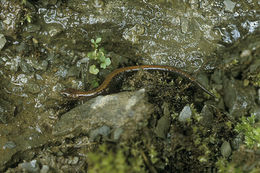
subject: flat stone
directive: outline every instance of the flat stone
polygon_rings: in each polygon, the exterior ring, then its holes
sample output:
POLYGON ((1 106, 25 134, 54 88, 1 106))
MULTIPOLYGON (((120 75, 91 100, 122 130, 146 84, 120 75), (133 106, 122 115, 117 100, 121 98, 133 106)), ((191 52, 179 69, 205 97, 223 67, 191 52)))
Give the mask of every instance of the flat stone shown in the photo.
POLYGON ((142 121, 148 120, 150 114, 153 112, 153 108, 151 104, 147 100, 144 89, 140 89, 139 91, 133 92, 123 92, 115 94, 103 96, 99 96, 90 100, 83 104, 75 108, 64 114, 54 127, 53 131, 53 135, 56 136, 74 137, 76 135, 80 133, 88 133, 99 128, 99 127, 106 126, 112 129, 123 128, 125 133, 129 128, 132 131, 137 128, 137 124, 140 125, 142 121))

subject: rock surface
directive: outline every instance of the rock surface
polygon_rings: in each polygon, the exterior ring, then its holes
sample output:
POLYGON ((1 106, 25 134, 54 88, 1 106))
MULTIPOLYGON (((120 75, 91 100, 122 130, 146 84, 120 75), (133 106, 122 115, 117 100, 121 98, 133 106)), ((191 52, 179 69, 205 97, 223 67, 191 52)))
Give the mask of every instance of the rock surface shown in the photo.
MULTIPOLYGON (((62 116, 55 126, 53 131, 53 135, 58 136, 62 135, 65 136, 73 136, 79 133, 87 133, 100 127, 105 126, 112 128, 119 128, 119 127, 133 131, 137 128, 136 124, 140 124, 140 122, 146 120, 153 111, 152 106, 147 100, 144 89, 140 89, 139 91, 133 92, 123 92, 121 93, 103 96, 99 96, 95 98, 88 101, 82 105, 78 106, 62 116)), ((102 130, 105 128, 101 128, 102 130)))

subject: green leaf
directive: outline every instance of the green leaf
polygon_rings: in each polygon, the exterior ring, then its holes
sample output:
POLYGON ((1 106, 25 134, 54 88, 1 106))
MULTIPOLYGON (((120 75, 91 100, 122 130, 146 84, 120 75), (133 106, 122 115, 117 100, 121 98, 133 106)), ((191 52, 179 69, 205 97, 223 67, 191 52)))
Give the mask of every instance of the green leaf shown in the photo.
POLYGON ((99 52, 103 52, 101 53, 105 54, 105 50, 102 46, 100 49, 99 47, 99 52))
POLYGON ((28 13, 26 16, 27 21, 30 23, 31 23, 31 17, 28 13))
POLYGON ((93 59, 93 56, 92 52, 88 52, 87 56, 91 59, 93 59))
POLYGON ((106 58, 104 55, 101 55, 99 59, 101 62, 105 62, 106 58))
POLYGON ((105 61, 106 66, 108 66, 112 63, 111 62, 110 58, 106 58, 105 61))
POLYGON ((97 54, 98 59, 100 59, 100 57, 104 55, 103 53, 99 51, 97 54))
POLYGON ((88 55, 89 58, 92 59, 96 60, 97 59, 97 55, 95 51, 91 52, 89 52, 88 55))
POLYGON ((89 69, 89 71, 90 73, 95 75, 99 73, 99 69, 97 69, 95 65, 91 65, 89 69))
POLYGON ((106 68, 106 64, 105 63, 101 63, 100 66, 101 68, 105 69, 106 68))
POLYGON ((95 44, 95 40, 93 39, 91 39, 91 43, 95 44))
POLYGON ((99 85, 98 81, 96 80, 92 80, 91 83, 91 87, 94 88, 98 87, 99 85))
POLYGON ((96 40, 96 42, 97 44, 101 42, 101 38, 99 36, 96 40))

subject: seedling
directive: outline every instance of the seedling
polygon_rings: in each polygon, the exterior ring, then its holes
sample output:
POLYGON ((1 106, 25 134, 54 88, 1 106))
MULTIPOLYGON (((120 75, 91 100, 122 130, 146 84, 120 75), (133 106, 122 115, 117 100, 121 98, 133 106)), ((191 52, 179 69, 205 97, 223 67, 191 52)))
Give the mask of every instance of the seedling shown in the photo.
MULTIPOLYGON (((96 40, 92 39, 91 38, 92 47, 95 49, 87 54, 90 59, 94 60, 99 64, 100 68, 107 69, 105 68, 111 64, 111 60, 105 56, 105 52, 104 48, 100 48, 99 45, 100 44, 102 39, 99 36, 96 40)), ((95 75, 99 73, 99 69, 97 68, 95 64, 94 64, 90 66, 89 71, 91 74, 95 74, 95 75)))

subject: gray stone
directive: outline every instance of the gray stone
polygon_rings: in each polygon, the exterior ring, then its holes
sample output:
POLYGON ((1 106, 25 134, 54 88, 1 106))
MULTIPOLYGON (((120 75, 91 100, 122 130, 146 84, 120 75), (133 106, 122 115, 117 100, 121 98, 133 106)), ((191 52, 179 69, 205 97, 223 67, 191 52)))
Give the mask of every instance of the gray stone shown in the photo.
POLYGON ((169 130, 170 126, 170 117, 167 115, 165 115, 161 117, 158 121, 157 125, 155 129, 155 134, 159 137, 165 139, 169 130))
POLYGON ((211 127, 213 122, 214 116, 213 112, 210 107, 211 106, 205 105, 204 106, 201 112, 202 117, 202 121, 201 122, 204 126, 209 127, 211 127))
POLYGON ((221 146, 221 152, 222 156, 226 158, 230 156, 232 149, 231 151, 231 146, 229 142, 228 141, 224 141, 221 146))
POLYGON ((224 2, 225 6, 225 10, 231 12, 233 12, 234 6, 235 8, 236 3, 235 3, 230 0, 225 0, 224 2))
POLYGON ((12 141, 7 141, 3 147, 3 149, 12 149, 16 147, 16 144, 12 141))
POLYGON ((96 137, 100 135, 105 137, 108 136, 111 130, 110 129, 108 126, 104 125, 104 126, 98 128, 91 131, 89 137, 90 135, 90 141, 94 141, 96 137))
POLYGON ((88 101, 82 105, 78 106, 62 116, 61 118, 54 127, 53 131, 53 135, 58 136, 65 136, 72 137, 79 133, 88 133, 93 130, 103 126, 111 127, 109 128, 114 129, 122 127, 125 134, 128 128, 133 132, 137 128, 137 124, 141 125, 143 121, 148 120, 149 116, 153 111, 152 104, 148 103, 147 98, 145 94, 145 89, 140 90, 135 92, 123 92, 115 94, 103 96, 99 96, 88 101))
POLYGON ((260 89, 258 89, 258 104, 260 104, 260 89))
POLYGON ((6 40, 5 36, 2 34, 0 34, 0 50, 2 50, 2 49, 5 45, 7 41, 6 40))
POLYGON ((49 169, 50 169, 48 165, 43 165, 40 171, 40 173, 48 173, 49 169))
POLYGON ((178 120, 181 122, 185 122, 187 119, 191 118, 192 113, 189 105, 186 105, 182 110, 180 113, 178 120))
POLYGON ((246 87, 248 88, 242 88, 241 85, 240 81, 236 80, 232 78, 231 79, 227 78, 224 78, 224 102, 226 106, 229 110, 230 115, 236 117, 241 117, 242 115, 246 115, 246 114, 249 110, 255 106, 255 97, 256 93, 254 89, 255 88, 246 87))
POLYGON ((23 169, 28 172, 35 173, 39 172, 39 165, 38 165, 36 160, 32 160, 31 162, 26 162, 19 164, 19 167, 23 169))

